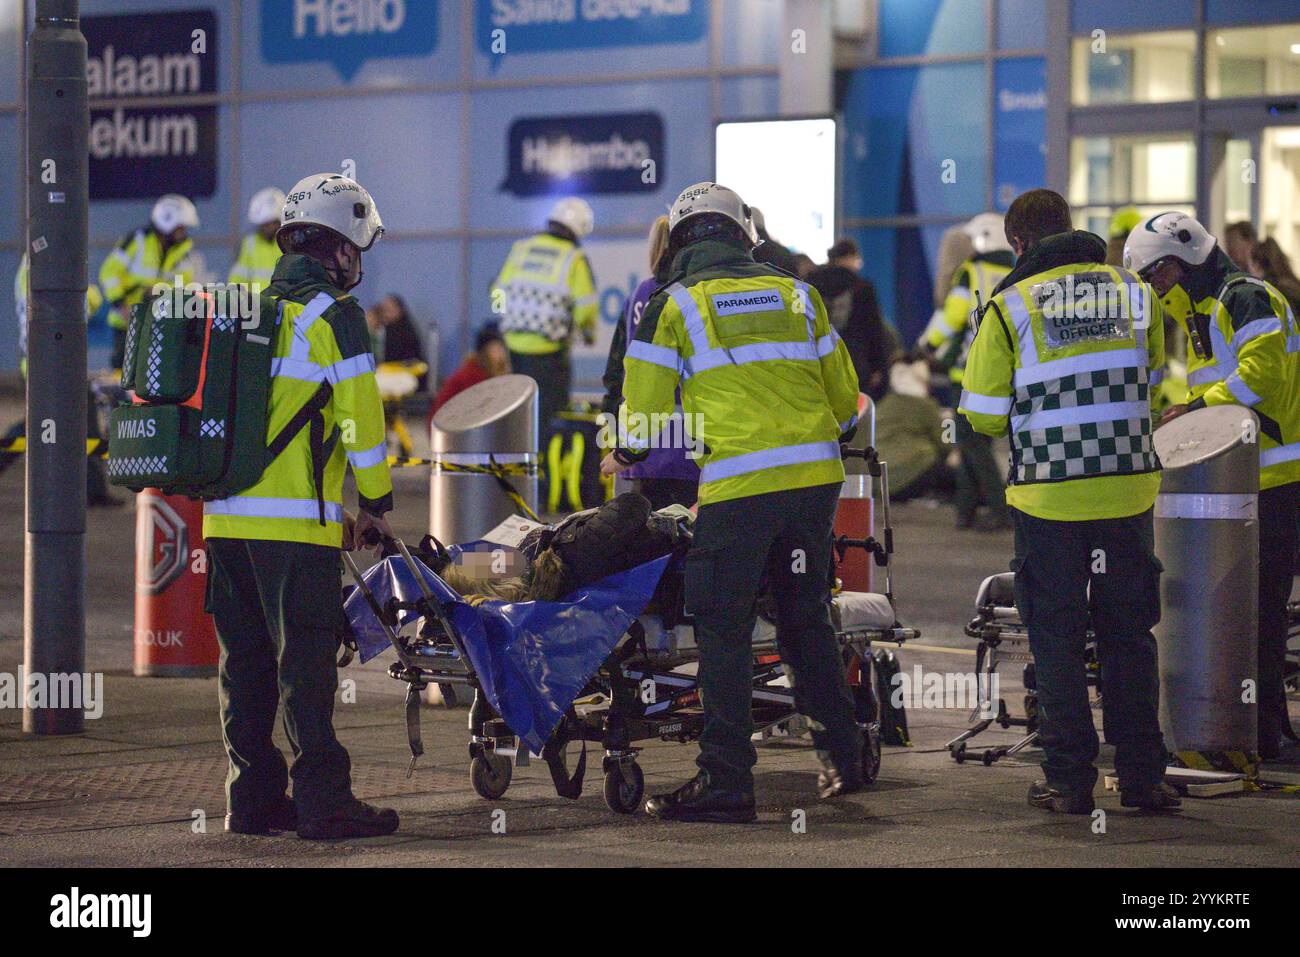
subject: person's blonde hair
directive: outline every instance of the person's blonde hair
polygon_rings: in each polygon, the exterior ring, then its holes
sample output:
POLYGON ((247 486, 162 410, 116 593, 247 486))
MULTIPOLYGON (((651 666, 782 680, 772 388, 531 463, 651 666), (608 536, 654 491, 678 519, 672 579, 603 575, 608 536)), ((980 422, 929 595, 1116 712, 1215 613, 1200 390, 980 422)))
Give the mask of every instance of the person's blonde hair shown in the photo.
POLYGON ((655 271, 668 246, 669 239, 668 216, 660 215, 653 222, 648 233, 649 261, 651 273, 655 271))

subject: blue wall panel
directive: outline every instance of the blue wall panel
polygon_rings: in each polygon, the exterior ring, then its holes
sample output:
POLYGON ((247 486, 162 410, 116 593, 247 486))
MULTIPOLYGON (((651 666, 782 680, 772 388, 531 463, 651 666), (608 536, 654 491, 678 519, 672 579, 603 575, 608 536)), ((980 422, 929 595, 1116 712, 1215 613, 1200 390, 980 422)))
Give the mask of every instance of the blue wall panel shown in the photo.
MULTIPOLYGON (((1108 0, 1072 0, 1071 17, 1072 31, 1077 34, 1089 34, 1096 29, 1123 31, 1187 29, 1193 26, 1196 0, 1108 0)), ((1240 5, 1248 6, 1253 0, 1232 0, 1240 5)))
POLYGON ((419 95, 356 95, 334 98, 244 103, 241 112, 241 140, 245 145, 240 167, 240 195, 243 205, 254 190, 271 183, 287 191, 300 177, 323 171, 341 171, 345 161, 353 161, 357 179, 371 191, 387 228, 397 231, 452 230, 460 225, 458 193, 462 146, 460 142, 460 97, 455 94, 423 94, 419 95), (275 143, 295 143, 291 150, 276 148, 275 143))
POLYGON ((869 218, 902 215, 971 215, 984 209, 989 158, 988 97, 987 79, 983 63, 912 67, 872 68, 853 72, 847 80, 843 105, 847 150, 843 170, 844 213, 848 218, 869 218))
POLYGON ((987 45, 987 0, 878 0, 879 40, 879 55, 885 57, 959 54, 983 51, 987 45))

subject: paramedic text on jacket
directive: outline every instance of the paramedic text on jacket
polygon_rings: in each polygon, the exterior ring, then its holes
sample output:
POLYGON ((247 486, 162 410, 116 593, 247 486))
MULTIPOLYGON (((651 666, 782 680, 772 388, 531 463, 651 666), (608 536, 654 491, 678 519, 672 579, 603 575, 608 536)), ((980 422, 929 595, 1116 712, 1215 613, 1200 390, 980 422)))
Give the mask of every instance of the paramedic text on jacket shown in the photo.
MULTIPOLYGON (((667 286, 652 297, 626 353, 622 423, 648 423, 673 412, 678 384, 686 418, 703 424, 698 520, 685 571, 685 602, 694 618, 704 719, 696 777, 675 791, 650 798, 647 812, 667 820, 739 822, 754 820, 751 637, 759 588, 766 570, 777 609, 778 639, 800 710, 811 718, 814 743, 823 768, 818 791, 827 798, 863 787, 862 742, 829 616, 830 535, 843 475, 839 441, 856 426, 858 381, 847 349, 830 324, 819 293, 797 278, 753 259, 755 236, 751 211, 733 191, 714 183, 701 183, 682 192, 669 214, 671 275, 667 286)), ((647 429, 625 428, 601 468, 608 475, 644 457, 654 443, 647 429)))

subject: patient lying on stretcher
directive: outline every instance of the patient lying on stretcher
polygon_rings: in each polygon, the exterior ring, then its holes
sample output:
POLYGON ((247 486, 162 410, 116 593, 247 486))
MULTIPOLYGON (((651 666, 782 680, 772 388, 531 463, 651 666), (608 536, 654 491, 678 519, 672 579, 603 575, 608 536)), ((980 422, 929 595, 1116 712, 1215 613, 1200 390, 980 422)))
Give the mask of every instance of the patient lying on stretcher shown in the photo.
POLYGON ((555 526, 542 526, 529 533, 518 547, 528 565, 522 575, 502 578, 484 578, 471 575, 431 539, 422 541, 418 556, 450 586, 473 604, 489 599, 513 602, 557 599, 581 587, 675 551, 683 555, 689 544, 694 516, 688 509, 677 505, 653 512, 648 499, 636 492, 626 492, 596 508, 572 514, 555 526))

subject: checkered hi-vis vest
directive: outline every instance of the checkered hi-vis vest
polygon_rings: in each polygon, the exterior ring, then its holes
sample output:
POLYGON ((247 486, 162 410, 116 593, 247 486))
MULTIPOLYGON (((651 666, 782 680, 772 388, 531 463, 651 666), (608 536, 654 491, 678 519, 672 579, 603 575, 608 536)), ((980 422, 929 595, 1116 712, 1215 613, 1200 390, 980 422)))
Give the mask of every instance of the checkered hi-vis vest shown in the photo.
POLYGON ((1006 323, 1015 329, 1019 351, 1013 381, 1010 433, 1012 456, 1011 481, 1016 484, 1149 472, 1161 468, 1153 447, 1149 392, 1152 381, 1145 330, 1151 313, 1149 288, 1121 269, 1083 264, 1038 275, 1003 291, 994 299, 1006 323))
POLYGON ((552 342, 563 342, 569 338, 572 328, 575 299, 567 281, 575 258, 580 252, 576 246, 543 235, 519 242, 514 245, 498 282, 506 294, 499 327, 503 333, 527 332, 540 334, 552 342))

